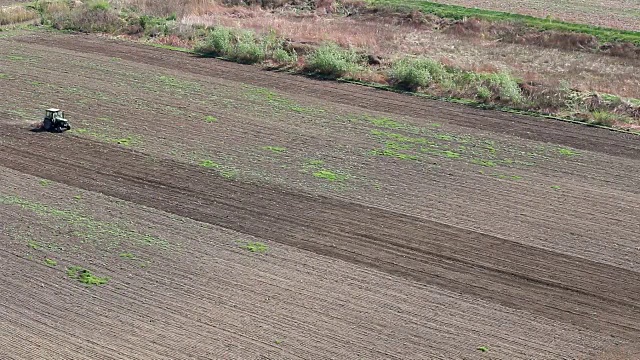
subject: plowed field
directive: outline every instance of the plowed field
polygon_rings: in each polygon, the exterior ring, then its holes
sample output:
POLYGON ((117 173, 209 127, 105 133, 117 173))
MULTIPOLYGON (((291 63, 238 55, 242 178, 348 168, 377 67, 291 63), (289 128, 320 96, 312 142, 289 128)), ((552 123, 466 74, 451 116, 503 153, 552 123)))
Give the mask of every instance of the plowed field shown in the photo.
POLYGON ((89 36, 42 33, 16 33, 0 38, 0 122, 4 128, 0 138, 0 359, 638 359, 640 330, 640 137, 572 124, 487 111, 346 84, 319 81, 142 45, 89 36), (60 135, 28 131, 48 107, 60 107, 71 121, 72 131, 60 135), (89 287, 78 280, 80 266, 105 283, 89 287))

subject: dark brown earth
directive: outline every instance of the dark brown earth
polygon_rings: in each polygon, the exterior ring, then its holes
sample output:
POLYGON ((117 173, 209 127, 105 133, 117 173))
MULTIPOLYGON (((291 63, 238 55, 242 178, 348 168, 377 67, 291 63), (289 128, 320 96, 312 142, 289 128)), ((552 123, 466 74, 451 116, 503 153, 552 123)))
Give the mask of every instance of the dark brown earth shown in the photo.
MULTIPOLYGON (((458 349, 462 341, 489 337, 499 345, 486 358, 525 359, 594 358, 598 352, 631 354, 640 333, 640 290, 638 225, 640 192, 637 177, 640 154, 637 136, 553 121, 486 111, 345 84, 322 82, 143 46, 83 36, 34 35, 1 41, 14 53, 24 51, 35 56, 53 47, 61 59, 106 65, 112 56, 125 61, 123 68, 131 66, 202 83, 205 88, 189 95, 141 92, 116 84, 121 75, 113 73, 111 88, 99 72, 67 72, 64 61, 54 65, 40 61, 38 75, 7 62, 11 82, 0 83, 0 91, 11 96, 11 103, 29 108, 29 102, 43 101, 27 89, 27 80, 43 82, 60 68, 66 82, 87 90, 97 85, 105 94, 121 92, 122 98, 67 105, 78 119, 107 114, 127 122, 127 130, 144 138, 143 146, 127 148, 73 133, 59 135, 28 132, 23 121, 6 121, 0 141, 0 167, 6 169, 4 195, 39 198, 20 186, 20 174, 52 180, 60 186, 60 198, 70 198, 73 188, 125 201, 132 210, 121 218, 137 219, 146 211, 140 226, 179 239, 182 233, 189 248, 179 255, 152 252, 145 254, 168 266, 144 274, 132 291, 148 305, 156 303, 168 308, 149 319, 136 316, 119 324, 119 317, 100 309, 101 326, 132 329, 145 321, 160 321, 169 328, 188 320, 202 342, 206 333, 221 341, 202 343, 193 350, 161 345, 178 343, 192 329, 175 327, 163 336, 153 326, 145 331, 158 340, 136 349, 144 334, 108 335, 109 343, 123 346, 111 357, 158 358, 245 358, 267 353, 268 358, 359 358, 348 350, 356 345, 363 358, 470 358, 481 343, 458 349), (169 103, 179 109, 191 109, 201 117, 212 110, 197 97, 238 87, 240 83, 272 89, 310 106, 325 106, 336 112, 377 111, 399 117, 417 126, 436 120, 452 132, 500 140, 500 151, 529 152, 540 146, 578 149, 582 154, 573 160, 551 156, 528 169, 508 169, 526 178, 521 183, 492 180, 471 165, 437 158, 438 165, 388 162, 362 163, 356 170, 384 185, 380 192, 354 187, 349 194, 315 189, 313 183, 294 183, 300 172, 286 172, 285 179, 277 183, 211 175, 211 170, 170 154, 168 143, 186 151, 233 154, 239 168, 251 160, 239 158, 262 139, 311 153, 337 144, 367 149, 368 144, 355 125, 308 125, 322 118, 285 115, 277 122, 251 113, 260 109, 215 110, 221 125, 214 131, 204 123, 158 121, 153 111, 127 107, 127 101, 169 103), (245 307, 207 297, 205 287, 190 284, 184 279, 201 276, 205 283, 224 282, 229 275, 218 262, 247 262, 242 252, 218 253, 209 248, 205 235, 184 226, 163 223, 168 213, 216 233, 221 229, 265 242, 291 254, 263 261, 288 267, 277 274, 267 267, 261 276, 296 279, 289 284, 299 302, 286 302, 287 296, 262 284, 255 291, 236 278, 219 293, 237 293, 245 307), (260 326, 278 327, 291 338, 298 328, 296 346, 274 353, 251 320, 240 321, 243 312, 261 315, 260 326), (246 309, 260 304, 261 294, 277 295, 282 313, 246 309), (441 291, 446 298, 437 312, 445 320, 427 331, 430 317, 420 309, 432 309, 441 291), (212 328, 202 317, 210 307, 226 325, 212 328), (323 302, 345 320, 324 319, 323 302), (166 301, 146 287, 154 282, 171 297, 166 301), (307 299, 305 281, 325 290, 307 299), (561 184, 566 195, 560 196, 548 189, 550 184, 561 184), (359 284, 348 288, 328 290, 331 284, 359 284), (364 289, 377 300, 362 301, 364 289), (447 312, 448 306, 461 309, 472 304, 479 307, 447 312), (233 327, 237 333, 214 335, 233 327)), ((35 296, 33 279, 46 277, 46 267, 28 281, 23 275, 30 264, 20 253, 17 240, 5 230, 2 272, 8 288, 21 288, 17 296, 2 298, 8 306, 0 321, 13 331, 0 333, 0 341, 36 341, 41 324, 68 316, 80 322, 79 329, 92 327, 81 320, 85 310, 25 300, 35 296)), ((117 275, 127 273, 110 260, 102 264, 89 256, 86 261, 116 275, 111 296, 117 299, 106 304, 83 293, 89 303, 145 311, 123 297, 117 275)), ((46 346, 57 359, 75 349, 90 359, 101 353, 97 347, 69 338, 46 346)), ((356 150, 344 150, 332 160, 343 166, 361 160, 356 150)), ((70 300, 75 286, 64 282, 64 295, 48 293, 54 304, 70 300)), ((8 206, 3 212, 13 223, 28 222, 28 214, 13 213, 8 206)), ((57 92, 46 99, 84 99, 78 94, 57 92)), ((58 336, 75 326, 70 318, 61 323, 58 336)), ((41 196, 46 204, 55 203, 56 195, 48 190, 41 196)), ((211 244, 229 244, 224 235, 214 235, 211 244)), ((7 358, 28 356, 12 346, 7 358)), ((95 209, 113 209, 111 204, 96 202, 95 209)), ((6 109, 0 111, 8 119, 16 117, 6 109)))

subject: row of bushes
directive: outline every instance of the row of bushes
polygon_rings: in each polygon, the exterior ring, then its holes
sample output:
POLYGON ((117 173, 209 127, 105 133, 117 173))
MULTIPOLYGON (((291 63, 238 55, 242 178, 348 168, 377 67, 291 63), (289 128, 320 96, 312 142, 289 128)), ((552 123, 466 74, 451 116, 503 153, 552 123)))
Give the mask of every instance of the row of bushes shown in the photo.
MULTIPOLYGON (((483 101, 499 101, 520 104, 524 99, 517 81, 507 73, 491 74, 481 74, 463 71, 448 67, 431 59, 423 58, 407 59, 395 61, 385 75, 391 85, 411 91, 427 90, 436 88, 452 95, 472 96, 483 101)), ((297 61, 297 53, 285 50, 285 42, 272 33, 264 37, 259 37, 253 31, 231 29, 223 27, 217 27, 212 29, 202 43, 196 47, 196 51, 203 54, 219 56, 243 63, 256 63, 270 60, 280 64, 291 64, 297 61)), ((351 49, 346 49, 328 42, 305 56, 303 70, 325 76, 338 78, 346 76, 355 77, 357 73, 365 70, 367 57, 351 49)))

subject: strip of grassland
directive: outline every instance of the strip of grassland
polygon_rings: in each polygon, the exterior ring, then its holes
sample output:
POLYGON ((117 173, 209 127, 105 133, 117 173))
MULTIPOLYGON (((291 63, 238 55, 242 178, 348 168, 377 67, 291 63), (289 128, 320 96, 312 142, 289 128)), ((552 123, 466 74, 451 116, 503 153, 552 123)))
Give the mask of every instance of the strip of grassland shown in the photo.
POLYGON ((490 10, 471 8, 455 5, 451 5, 419 0, 367 0, 368 4, 377 7, 389 7, 399 9, 406 8, 419 10, 426 14, 431 14, 443 18, 458 20, 474 17, 480 19, 493 22, 505 21, 512 22, 517 22, 538 30, 549 30, 565 32, 583 33, 594 36, 599 40, 603 42, 628 42, 640 46, 640 32, 601 27, 584 24, 580 24, 561 21, 549 18, 542 18, 526 15, 490 10))

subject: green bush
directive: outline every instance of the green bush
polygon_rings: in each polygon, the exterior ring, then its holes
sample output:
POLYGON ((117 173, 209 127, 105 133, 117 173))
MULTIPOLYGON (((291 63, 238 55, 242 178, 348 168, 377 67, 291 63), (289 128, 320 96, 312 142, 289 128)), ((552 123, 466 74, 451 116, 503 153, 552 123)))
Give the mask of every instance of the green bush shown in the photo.
POLYGON ((267 36, 262 37, 258 37, 253 31, 232 29, 223 27, 217 27, 209 31, 205 41, 195 49, 200 53, 225 57, 235 61, 251 64, 261 62, 267 59, 273 59, 279 62, 290 62, 295 60, 298 56, 289 53, 283 49, 283 40, 272 33, 267 36))
POLYGON ((264 47, 259 44, 254 33, 250 31, 242 31, 236 34, 236 45, 228 56, 242 63, 257 63, 265 60, 265 54, 264 47))
POLYGON ((485 76, 485 80, 486 86, 499 96, 503 100, 507 100, 516 104, 522 103, 524 99, 520 88, 516 80, 508 73, 500 73, 496 74, 489 74, 485 76))
POLYGON ((392 84, 398 87, 413 90, 427 87, 434 83, 443 84, 448 88, 454 86, 451 82, 451 76, 442 64, 434 60, 426 58, 420 58, 416 59, 403 59, 394 63, 389 73, 389 78, 392 84))
POLYGON ((110 9, 110 5, 108 1, 104 0, 95 0, 87 4, 90 10, 100 10, 105 11, 110 9))
POLYGON ((284 64, 288 64, 295 63, 298 59, 296 52, 290 53, 285 50, 281 48, 280 48, 273 51, 272 59, 278 63, 284 64))
POLYGON ((492 94, 491 90, 486 87, 487 86, 482 86, 482 85, 477 87, 477 98, 478 98, 484 101, 488 101, 491 100, 492 94))
POLYGON ((611 126, 615 124, 618 118, 619 117, 614 114, 607 111, 602 110, 598 110, 591 113, 592 119, 589 123, 597 125, 611 126))
POLYGON ((331 43, 327 43, 318 48, 306 57, 306 69, 319 74, 332 76, 335 77, 341 77, 350 72, 358 70, 360 68, 359 64, 362 60, 362 58, 352 50, 344 49, 336 44, 331 43))

